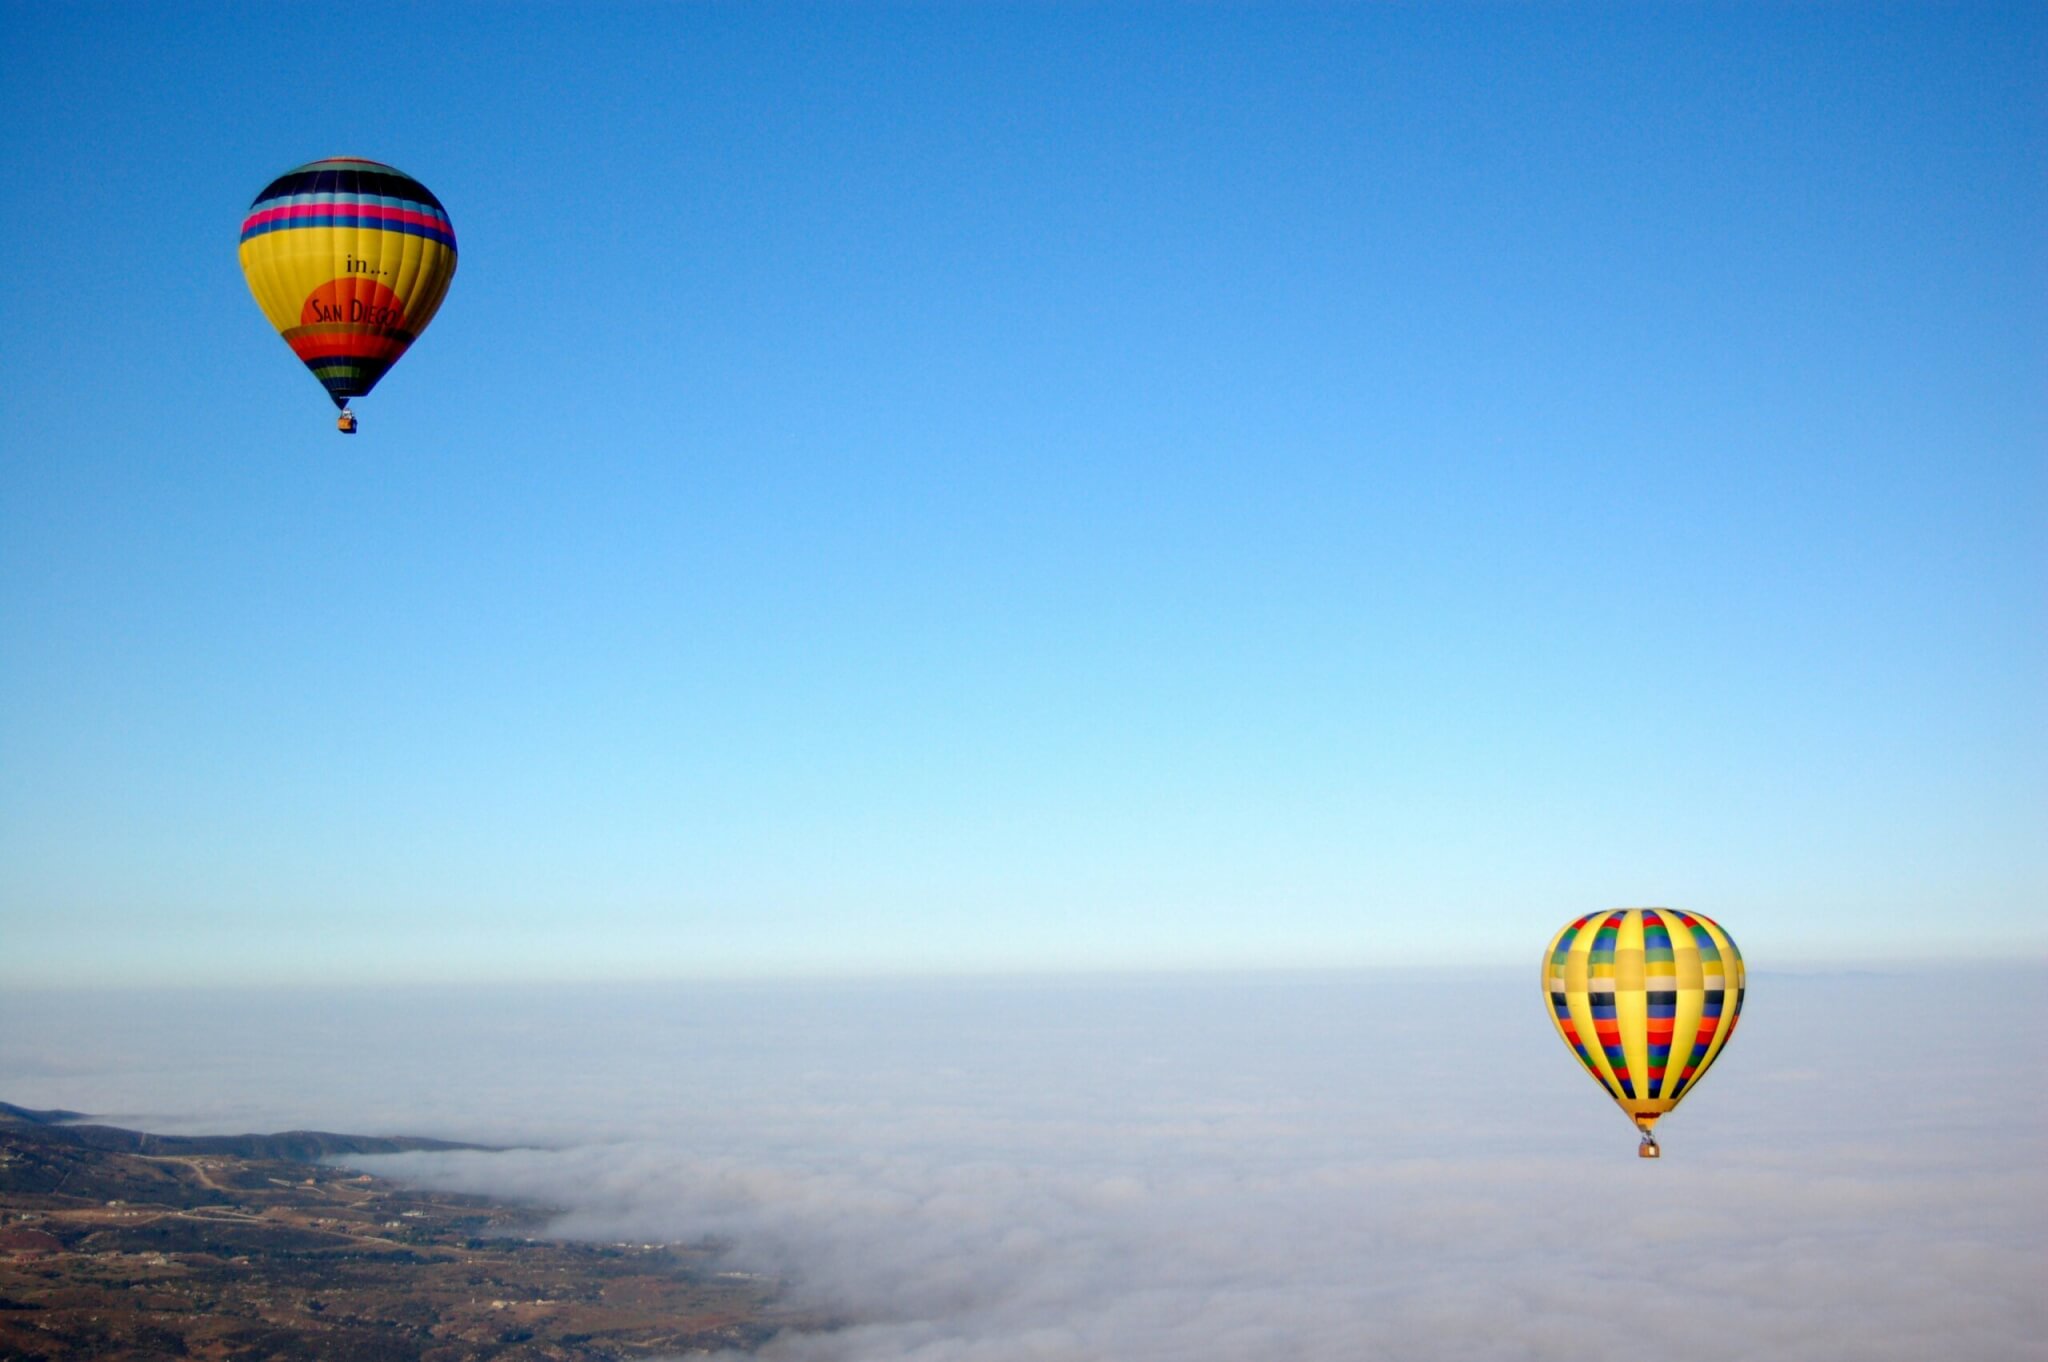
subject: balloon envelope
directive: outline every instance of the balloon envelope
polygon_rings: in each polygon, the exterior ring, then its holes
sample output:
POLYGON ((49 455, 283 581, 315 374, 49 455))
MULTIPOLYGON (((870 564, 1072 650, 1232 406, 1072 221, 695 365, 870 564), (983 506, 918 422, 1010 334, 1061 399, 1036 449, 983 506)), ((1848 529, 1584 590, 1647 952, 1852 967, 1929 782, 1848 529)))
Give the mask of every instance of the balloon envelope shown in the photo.
POLYGON ((326 388, 337 406, 369 392, 430 322, 444 298, 456 268, 456 244, 450 219, 435 196, 416 180, 390 166, 361 158, 335 157, 303 165, 277 178, 256 197, 242 225, 239 254, 248 285, 272 325, 326 388))
POLYGON ((1741 955, 1726 931, 1706 916, 1667 908, 1619 909, 1583 916, 1559 931, 1544 956, 1542 974, 1555 1027, 1586 1069, 1645 1133, 1684 1098, 1718 1057, 1735 1027, 1746 989, 1741 955))

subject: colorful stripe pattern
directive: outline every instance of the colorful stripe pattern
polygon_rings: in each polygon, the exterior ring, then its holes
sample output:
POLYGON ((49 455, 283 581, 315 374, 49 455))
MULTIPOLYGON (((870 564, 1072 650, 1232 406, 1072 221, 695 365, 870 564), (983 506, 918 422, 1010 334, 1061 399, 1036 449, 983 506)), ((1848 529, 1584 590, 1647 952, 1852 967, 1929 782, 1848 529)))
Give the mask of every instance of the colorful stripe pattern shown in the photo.
POLYGON ((1733 1031, 1744 996, 1743 962, 1733 940, 1709 917, 1665 908, 1615 910, 1578 918, 1555 935, 1544 957, 1543 982, 1555 1027, 1582 1064, 1638 1126, 1647 1131, 1686 1094, 1718 1056, 1733 1031))
POLYGON ((340 406, 370 391, 424 329, 441 304, 455 271, 457 255, 453 225, 438 199, 419 182, 389 166, 360 158, 338 157, 307 164, 278 177, 257 196, 242 224, 239 255, 252 292, 272 324, 340 406))
POLYGON ((1589 976, 1586 989, 1595 1031, 1607 1068, 1624 1099, 1633 1099, 1636 1095, 1621 1037, 1615 974, 1616 945, 1622 914, 1614 913, 1596 931, 1589 952, 1589 976))
POLYGON ((1595 1064, 1572 1016, 1568 995, 1565 989, 1565 961, 1578 934, 1590 920, 1590 915, 1577 920, 1562 931, 1553 946, 1547 986, 1557 1028, 1587 1071, 1608 1090, 1611 1097, 1620 1097, 1606 1073, 1595 1064))
POLYGON ((1668 929, 1657 910, 1645 910, 1643 915, 1648 1096, 1661 1097, 1667 1076, 1676 1016, 1677 988, 1675 960, 1668 929))
POLYGON ((1741 957, 1732 940, 1706 919, 1677 912, 1678 922, 1692 934, 1701 960, 1703 994, 1697 1028, 1672 1095, 1680 1096, 1710 1064, 1736 1027, 1745 991, 1741 957), (1732 1007, 1727 1003, 1731 972, 1735 996, 1732 1007), (1726 962, 1721 948, 1726 944, 1726 962))

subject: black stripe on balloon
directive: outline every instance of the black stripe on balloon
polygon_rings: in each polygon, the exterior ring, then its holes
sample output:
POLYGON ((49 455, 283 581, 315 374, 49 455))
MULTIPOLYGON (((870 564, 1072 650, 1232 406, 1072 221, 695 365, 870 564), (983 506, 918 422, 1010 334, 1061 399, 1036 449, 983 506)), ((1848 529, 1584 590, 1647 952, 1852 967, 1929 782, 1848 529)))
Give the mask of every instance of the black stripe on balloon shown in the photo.
POLYGON ((270 199, 308 193, 360 194, 414 200, 445 212, 439 200, 419 182, 401 173, 354 169, 327 169, 317 171, 295 172, 277 178, 252 201, 252 208, 270 199))

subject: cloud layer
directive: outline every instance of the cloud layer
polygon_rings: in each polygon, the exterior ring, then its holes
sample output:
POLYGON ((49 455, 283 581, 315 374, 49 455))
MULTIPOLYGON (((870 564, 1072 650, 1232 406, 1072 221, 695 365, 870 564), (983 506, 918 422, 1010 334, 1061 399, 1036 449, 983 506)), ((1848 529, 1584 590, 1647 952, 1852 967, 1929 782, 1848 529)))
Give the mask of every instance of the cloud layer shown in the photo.
POLYGON ((1597 1359, 2039 1357, 2048 1322, 2037 1291, 2048 1257, 2041 970, 1939 976, 1755 977, 1744 1024, 1725 1061, 1665 1129, 1666 1160, 1636 1161, 1631 1129, 1556 1043, 1526 976, 1408 973, 1224 979, 263 995, 59 996, 0 1002, 0 1096, 170 1130, 306 1126, 493 1140, 547 1147, 376 1160, 379 1171, 440 1187, 527 1196, 563 1208, 557 1232, 600 1239, 719 1239, 737 1266, 782 1274, 799 1299, 850 1321, 845 1328, 772 1344, 775 1362, 1233 1362, 1262 1358, 1597 1359))

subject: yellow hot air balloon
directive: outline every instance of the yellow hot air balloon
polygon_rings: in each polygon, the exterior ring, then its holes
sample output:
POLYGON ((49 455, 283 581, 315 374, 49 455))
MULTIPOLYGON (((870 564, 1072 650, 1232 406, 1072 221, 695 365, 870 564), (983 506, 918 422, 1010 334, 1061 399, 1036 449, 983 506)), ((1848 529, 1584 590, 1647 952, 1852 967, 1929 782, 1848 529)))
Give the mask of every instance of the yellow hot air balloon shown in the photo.
POLYGON ((416 180, 390 166, 361 158, 336 157, 303 165, 277 178, 256 197, 242 226, 239 257, 251 290, 270 322, 325 387, 341 413, 337 428, 353 434, 356 422, 348 401, 369 392, 434 317, 455 274, 457 254, 452 224, 436 197, 416 180))
POLYGON ((1648 1159, 1660 1156, 1651 1128, 1686 1096, 1720 1054, 1735 1027, 1745 993, 1744 965, 1734 942, 1718 924, 1703 915, 1667 908, 1642 908, 1588 914, 1565 926, 1552 940, 1543 960, 1543 981, 1556 1029, 1585 1067, 1643 1133, 1639 1153, 1648 1159))

